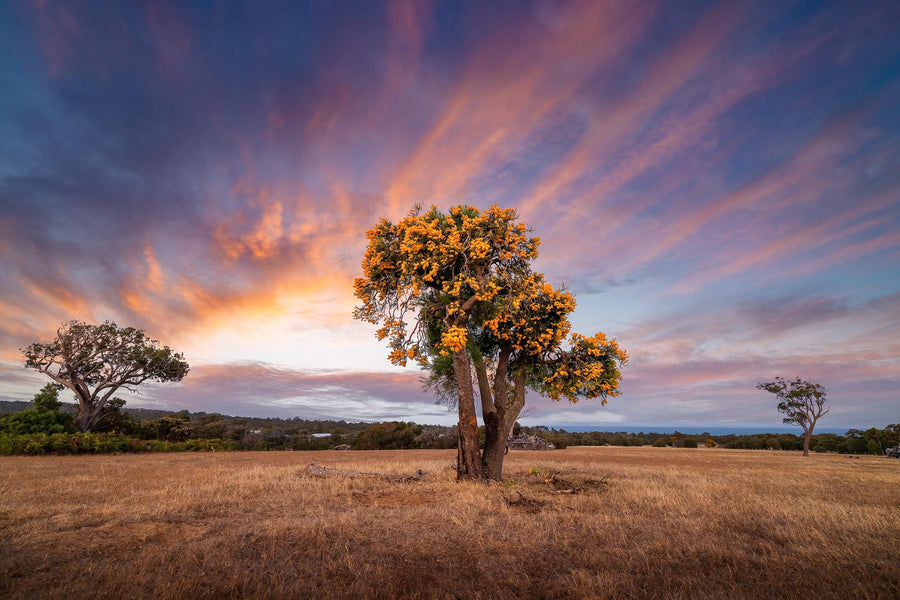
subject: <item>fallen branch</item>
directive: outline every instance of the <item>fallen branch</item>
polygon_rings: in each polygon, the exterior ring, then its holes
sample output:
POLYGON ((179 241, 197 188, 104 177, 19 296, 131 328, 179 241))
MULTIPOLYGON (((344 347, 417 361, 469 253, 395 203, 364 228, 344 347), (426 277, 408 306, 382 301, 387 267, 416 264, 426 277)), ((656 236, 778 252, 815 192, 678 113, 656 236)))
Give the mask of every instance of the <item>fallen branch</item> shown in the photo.
POLYGON ((583 490, 578 484, 558 477, 558 474, 552 474, 549 478, 545 479, 545 483, 552 485, 556 490, 551 493, 558 494, 571 494, 578 493, 583 490))
POLYGON ((518 491, 514 492, 519 495, 517 499, 512 499, 504 497, 507 507, 511 507, 516 506, 533 510, 538 510, 547 503, 543 501, 526 497, 518 491))
POLYGON ((389 474, 381 474, 329 469, 321 466, 314 460, 306 469, 307 473, 314 476, 323 477, 370 478, 381 479, 393 482, 406 482, 417 481, 424 477, 425 473, 419 469, 412 475, 408 476, 389 474))

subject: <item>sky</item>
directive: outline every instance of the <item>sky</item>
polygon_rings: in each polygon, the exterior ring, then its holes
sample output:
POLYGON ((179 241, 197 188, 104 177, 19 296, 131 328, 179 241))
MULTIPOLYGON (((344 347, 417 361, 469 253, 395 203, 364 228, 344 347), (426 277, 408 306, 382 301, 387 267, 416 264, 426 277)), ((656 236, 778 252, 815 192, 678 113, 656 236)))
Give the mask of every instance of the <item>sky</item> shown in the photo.
POLYGON ((631 426, 781 426, 775 398, 754 386, 777 376, 811 379, 827 387, 831 409, 821 427, 882 427, 900 420, 900 4, 893 0, 842 2, 572 1, 120 2, 0 1, 0 400, 29 400, 47 380, 25 368, 20 347, 50 339, 70 319, 135 326, 186 356, 192 370, 181 383, 145 385, 128 405, 241 415, 453 424, 456 414, 422 390, 418 367, 392 367, 372 325, 353 320, 352 280, 360 275, 366 233, 380 218, 401 219, 416 204, 514 207, 543 243, 535 268, 576 294, 573 330, 589 335, 601 330, 629 351, 619 395, 609 401, 555 402, 531 394, 524 423, 609 429, 631 426))

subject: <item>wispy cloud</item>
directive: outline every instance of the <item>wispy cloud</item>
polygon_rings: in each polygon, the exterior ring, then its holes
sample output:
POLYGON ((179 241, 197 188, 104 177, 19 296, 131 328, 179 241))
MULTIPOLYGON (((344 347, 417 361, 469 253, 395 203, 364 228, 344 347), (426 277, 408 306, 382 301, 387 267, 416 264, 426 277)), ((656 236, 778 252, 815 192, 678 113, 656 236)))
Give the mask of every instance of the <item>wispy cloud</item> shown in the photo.
MULTIPOLYGON (((579 293, 576 320, 614 333, 634 357, 626 370, 625 395, 606 407, 541 405, 549 419, 631 421, 655 414, 661 419, 729 419, 729 403, 756 402, 752 383, 778 368, 823 379, 843 393, 850 380, 861 392, 859 402, 875 420, 898 365, 897 305, 900 208, 900 81, 896 2, 740 5, 719 1, 689 7, 654 1, 539 3, 527 6, 394 1, 345 4, 307 3, 285 12, 161 2, 135 6, 48 2, 0 8, 0 212, 0 361, 13 368, 21 345, 50 337, 65 319, 120 320, 190 353, 195 368, 183 387, 154 390, 159 403, 192 403, 191 398, 233 397, 233 410, 316 412, 323 367, 334 366, 328 398, 349 415, 433 414, 431 402, 388 366, 370 328, 351 320, 352 288, 365 244, 364 232, 382 217, 397 219, 417 203, 514 206, 543 240, 538 268, 579 293), (248 387, 212 366, 228 363, 259 385, 248 387)), ((12 375, 7 388, 33 393, 12 375)))

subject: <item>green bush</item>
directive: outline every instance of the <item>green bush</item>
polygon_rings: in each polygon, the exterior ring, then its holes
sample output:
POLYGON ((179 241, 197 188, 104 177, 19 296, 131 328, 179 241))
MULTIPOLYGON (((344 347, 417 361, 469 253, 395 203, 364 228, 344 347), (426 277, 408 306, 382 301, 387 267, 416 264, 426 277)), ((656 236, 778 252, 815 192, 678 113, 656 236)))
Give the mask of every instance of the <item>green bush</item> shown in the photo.
POLYGON ((354 448, 362 450, 401 449, 417 448, 416 440, 417 436, 422 433, 422 426, 404 422, 386 422, 374 424, 358 434, 353 444, 354 448))
POLYGON ((87 432, 83 433, 32 434, 16 435, 5 433, 0 434, 0 454, 6 455, 81 454, 99 454, 133 452, 215 451, 225 451, 237 449, 235 443, 218 439, 194 439, 181 442, 169 442, 162 440, 141 440, 127 436, 103 433, 98 434, 87 432))
POLYGON ((14 435, 67 433, 74 432, 75 428, 72 416, 66 413, 43 411, 35 409, 29 409, 24 411, 5 416, 0 419, 0 431, 14 435))
POLYGON ((656 447, 658 448, 667 446, 667 440, 664 438, 658 438, 651 443, 652 447, 656 447))

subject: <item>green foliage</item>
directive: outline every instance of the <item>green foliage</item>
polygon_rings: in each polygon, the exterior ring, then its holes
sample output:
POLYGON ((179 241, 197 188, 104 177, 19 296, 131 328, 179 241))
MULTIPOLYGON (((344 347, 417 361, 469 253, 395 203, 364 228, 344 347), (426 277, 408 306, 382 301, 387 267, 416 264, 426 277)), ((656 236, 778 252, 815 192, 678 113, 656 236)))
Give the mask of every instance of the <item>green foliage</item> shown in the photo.
POLYGON ((568 432, 561 430, 551 429, 549 432, 537 434, 537 436, 552 443, 556 449, 564 449, 568 447, 570 440, 568 432))
POLYGON ((32 401, 35 410, 39 412, 50 413, 57 412, 61 409, 62 404, 58 397, 59 390, 63 388, 60 384, 48 383, 35 395, 32 401))
POLYGON ((130 327, 119 327, 111 321, 96 325, 72 320, 58 329, 56 339, 46 343, 33 343, 22 350, 25 360, 25 366, 47 375, 56 384, 69 388, 78 399, 77 427, 83 431, 92 429, 115 392, 120 388, 131 389, 147 381, 180 381, 190 368, 181 355, 147 337, 142 330, 130 327))
POLYGON ((682 443, 682 447, 687 448, 697 448, 698 444, 697 440, 691 437, 683 439, 682 443))
POLYGON ((99 433, 118 433, 126 435, 139 435, 141 431, 141 424, 127 412, 122 410, 126 401, 116 397, 107 402, 100 412, 93 426, 92 431, 99 433))
POLYGON ((22 412, 0 417, 0 432, 8 433, 13 435, 66 433, 75 431, 73 417, 69 414, 55 411, 51 412, 34 409, 30 409, 22 412))
POLYGON ((0 432, 14 435, 67 433, 75 430, 73 417, 67 413, 60 412, 61 404, 58 398, 58 391, 62 387, 52 383, 48 383, 34 397, 32 401, 34 408, 25 410, 21 412, 0 417, 0 432))
POLYGON ((186 440, 192 433, 191 419, 188 411, 183 411, 170 416, 163 417, 149 424, 149 427, 155 430, 156 438, 163 441, 174 442, 178 442, 186 440))
POLYGON ((652 447, 660 448, 669 446, 667 441, 665 437, 661 437, 659 438, 658 438, 652 442, 652 447))
POLYGON ((222 440, 189 440, 177 443, 154 440, 143 440, 121 435, 105 433, 77 432, 47 434, 43 433, 19 435, 0 433, 0 454, 7 455, 80 454, 94 454, 138 452, 226 451, 236 449, 234 445, 222 440))
POLYGON ((787 424, 796 424, 800 426, 805 434, 803 452, 805 457, 811 448, 811 436, 818 420, 830 411, 825 405, 827 392, 824 387, 818 384, 802 380, 798 377, 792 380, 776 377, 774 381, 757 384, 758 389, 774 394, 778 399, 777 410, 785 415, 782 421, 787 424))
POLYGON ((757 384, 757 388, 774 394, 779 400, 777 410, 785 415, 783 422, 787 424, 796 424, 801 426, 804 432, 811 431, 820 417, 829 412, 825 407, 827 393, 824 387, 818 384, 796 378, 790 381, 777 376, 774 381, 757 384))
POLYGON ((536 258, 539 240, 529 235, 527 226, 518 222, 515 210, 493 206, 485 212, 470 206, 455 206, 445 215, 435 207, 421 215, 419 206, 397 225, 383 219, 367 233, 368 243, 362 266, 364 276, 355 280, 355 295, 362 303, 354 310, 354 317, 380 326, 375 336, 388 341, 390 362, 403 366, 413 359, 429 372, 425 383, 439 398, 458 408, 459 449, 458 477, 500 479, 506 435, 524 406, 526 387, 555 400, 599 399, 603 405, 608 397, 616 396, 626 352, 600 332, 590 337, 570 333, 569 314, 575 309, 575 299, 564 287, 556 289, 530 267, 536 258), (486 433, 480 454, 474 396, 476 383, 486 433))
POLYGON ((455 426, 451 428, 438 426, 424 426, 421 433, 417 436, 415 442, 417 447, 423 449, 447 449, 456 448, 458 437, 457 429, 455 426))
POLYGON ((422 432, 422 427, 413 423, 399 422, 387 422, 374 424, 358 434, 353 445, 354 449, 365 450, 410 449, 417 447, 416 439, 422 432))

